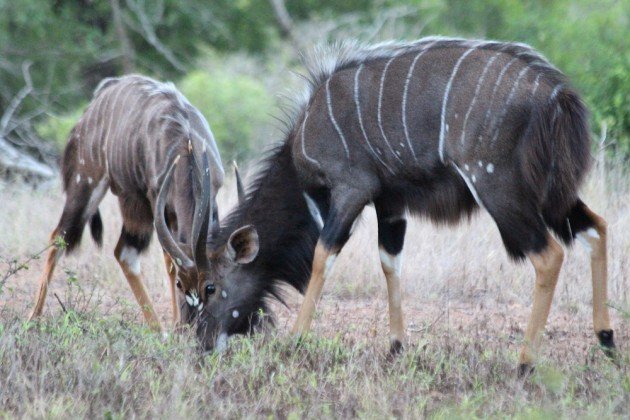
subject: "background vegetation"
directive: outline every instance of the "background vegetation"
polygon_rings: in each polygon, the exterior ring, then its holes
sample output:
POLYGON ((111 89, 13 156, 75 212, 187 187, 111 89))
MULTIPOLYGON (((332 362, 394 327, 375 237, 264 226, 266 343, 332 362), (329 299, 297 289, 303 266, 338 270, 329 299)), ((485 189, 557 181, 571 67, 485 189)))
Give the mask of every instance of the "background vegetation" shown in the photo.
MULTIPOLYGON (((591 108, 596 162, 583 191, 585 201, 608 220, 609 298, 616 340, 621 350, 617 366, 604 357, 592 333, 589 254, 577 245, 566 254, 536 372, 524 382, 515 377, 515 365, 530 307, 534 272, 530 264, 515 265, 507 259, 496 228, 487 214, 482 213, 466 226, 438 228, 420 220, 410 220, 403 258, 402 285, 408 344, 400 358, 387 358, 388 323, 386 289, 378 257, 374 208, 367 208, 334 267, 316 315, 313 334, 299 348, 288 333, 302 298, 286 289, 287 306, 273 303, 277 329, 251 338, 235 338, 226 354, 201 355, 190 334, 158 335, 145 328, 136 302, 112 255, 121 227, 117 199, 109 193, 100 207, 105 226, 103 251, 99 253, 86 236, 82 251, 60 261, 49 290, 44 316, 39 322, 25 322, 44 262, 38 258, 63 207, 63 198, 57 180, 35 189, 12 178, 0 181, 0 416, 33 418, 226 417, 506 418, 609 418, 626 416, 630 411, 630 235, 630 185, 627 168, 630 157, 630 50, 627 39, 630 16, 630 0, 406 0, 308 0, 283 2, 279 0, 0 0, 0 167, 8 145, 53 168, 72 125, 78 120, 99 80, 133 71, 172 81, 204 112, 217 138, 225 165, 232 159, 253 160, 268 142, 280 140, 283 96, 301 88, 299 52, 319 43, 347 37, 374 43, 385 39, 414 39, 433 34, 521 41, 531 44, 567 74, 586 99, 591 108)), ((157 240, 142 259, 144 280, 164 326, 172 323, 163 261, 157 240)), ((237 202, 234 181, 229 175, 217 198, 223 217, 237 202)))
POLYGON ((630 155, 630 50, 627 46, 627 29, 630 25, 630 2, 626 0, 560 0, 552 2, 541 0, 410 0, 291 1, 286 3, 288 22, 282 20, 272 6, 283 2, 264 0, 215 1, 195 0, 125 0, 93 1, 89 0, 19 1, 0 0, 0 114, 25 84, 21 64, 30 62, 34 91, 24 102, 8 136, 21 146, 32 144, 23 137, 41 137, 55 146, 47 153, 54 155, 63 147, 69 128, 80 114, 97 82, 104 77, 137 72, 175 81, 206 116, 215 132, 226 161, 235 157, 245 157, 269 140, 272 117, 278 115, 277 94, 295 87, 298 81, 289 77, 289 70, 300 71, 299 51, 310 48, 315 43, 350 37, 372 42, 387 39, 414 39, 431 34, 513 40, 531 44, 567 74, 584 96, 592 112, 594 132, 606 131, 608 149, 622 158, 630 155))

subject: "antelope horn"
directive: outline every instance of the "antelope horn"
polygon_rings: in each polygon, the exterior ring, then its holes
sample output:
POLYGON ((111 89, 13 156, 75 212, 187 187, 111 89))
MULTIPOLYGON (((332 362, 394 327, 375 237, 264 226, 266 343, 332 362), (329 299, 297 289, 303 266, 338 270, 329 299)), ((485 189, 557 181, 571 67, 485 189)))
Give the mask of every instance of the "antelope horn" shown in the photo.
POLYGON ((181 249, 173 237, 167 225, 165 216, 166 196, 172 181, 174 170, 181 156, 179 154, 174 160, 167 172, 158 195, 156 208, 155 221, 155 226, 158 238, 164 250, 173 258, 177 265, 188 269, 193 267, 194 263, 190 259, 181 249))
POLYGON ((234 173, 235 173, 237 190, 238 198, 238 203, 241 204, 245 201, 245 193, 241 177, 240 176, 238 168, 236 161, 233 161, 234 173))
POLYGON ((201 190, 195 201, 195 211, 192 225, 191 246, 194 251, 194 257, 198 270, 207 270, 209 265, 206 253, 206 244, 209 227, 209 220, 212 213, 212 205, 211 201, 212 193, 211 177, 207 154, 202 153, 203 165, 200 169, 195 158, 197 170, 201 176, 201 190))

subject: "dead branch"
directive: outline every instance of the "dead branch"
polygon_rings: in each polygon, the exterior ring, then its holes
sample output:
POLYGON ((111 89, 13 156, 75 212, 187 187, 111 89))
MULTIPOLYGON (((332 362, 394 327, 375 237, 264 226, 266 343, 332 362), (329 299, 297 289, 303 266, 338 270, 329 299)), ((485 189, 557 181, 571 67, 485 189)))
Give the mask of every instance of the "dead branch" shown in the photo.
POLYGON ((136 16, 141 26, 141 30, 134 29, 166 59, 173 67, 182 72, 186 72, 186 67, 177 58, 170 49, 163 44, 159 39, 156 34, 154 26, 149 19, 144 9, 134 0, 126 0, 126 3, 130 10, 132 10, 136 16))

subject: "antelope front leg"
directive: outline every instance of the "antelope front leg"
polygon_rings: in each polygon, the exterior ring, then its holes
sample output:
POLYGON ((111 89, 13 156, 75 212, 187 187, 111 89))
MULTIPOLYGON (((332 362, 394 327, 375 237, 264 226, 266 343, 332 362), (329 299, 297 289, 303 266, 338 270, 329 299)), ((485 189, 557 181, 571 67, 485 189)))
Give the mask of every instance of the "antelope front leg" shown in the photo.
POLYGON ((548 246, 538 254, 530 254, 529 258, 535 268, 536 274, 536 280, 533 298, 532 311, 525 335, 524 342, 521 350, 519 362, 519 376, 523 376, 531 371, 534 357, 537 353, 540 345, 541 336, 547 320, 559 274, 562 265, 564 253, 561 245, 547 233, 548 246))
POLYGON ((587 207, 583 209, 595 224, 595 228, 590 228, 585 232, 578 233, 578 238, 584 241, 589 245, 591 257, 592 285, 593 291, 593 322, 594 330, 599 340, 607 355, 612 358, 616 355, 612 328, 606 303, 607 299, 607 248, 606 244, 607 236, 607 224, 605 220, 587 207))
POLYGON ((396 255, 392 255, 382 248, 379 250, 381 266, 386 278, 388 294, 389 322, 390 332, 390 354, 398 354, 402 350, 404 339, 404 325, 402 309, 402 302, 400 286, 400 281, 402 257, 400 253, 396 255))
POLYGON ((338 251, 329 250, 321 241, 318 241, 314 254, 312 274, 308 284, 307 290, 295 324, 291 331, 293 335, 299 335, 310 330, 310 326, 312 321, 313 315, 320 298, 325 280, 333 265, 337 255, 338 251))
MULTIPOLYGON (((48 286, 52 278, 56 264, 63 252, 53 245, 52 245, 47 255, 45 267, 43 272, 39 280, 39 284, 35 304, 29 316, 28 320, 30 321, 41 315, 46 298, 48 286)), ((51 233, 49 244, 53 244, 55 237, 59 234, 57 229, 51 233)))
POLYGON ((128 240, 132 235, 123 231, 114 252, 116 258, 127 280, 149 326, 157 332, 161 332, 161 326, 145 287, 142 279, 139 258, 139 250, 131 245, 128 240))
POLYGON ((165 252, 163 254, 166 268, 169 278, 169 287, 171 298, 171 302, 173 318, 173 324, 176 328, 179 325, 181 318, 179 307, 177 303, 176 288, 176 271, 175 266, 170 256, 165 252))

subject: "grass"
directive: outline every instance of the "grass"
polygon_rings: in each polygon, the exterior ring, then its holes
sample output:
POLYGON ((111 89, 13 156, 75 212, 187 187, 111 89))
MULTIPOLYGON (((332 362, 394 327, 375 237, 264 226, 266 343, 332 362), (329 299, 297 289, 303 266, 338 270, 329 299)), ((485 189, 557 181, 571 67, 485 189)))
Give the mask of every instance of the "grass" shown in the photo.
MULTIPOLYGON (((152 333, 142 324, 142 317, 111 253, 121 227, 115 198, 108 196, 101 206, 105 227, 104 250, 96 251, 86 235, 81 252, 61 260, 50 289, 43 319, 33 324, 25 321, 43 262, 36 258, 24 267, 21 263, 43 249, 64 203, 57 187, 32 191, 20 185, 0 185, 0 274, 20 268, 4 280, 0 294, 0 416, 35 418, 88 417, 272 417, 459 418, 492 417, 538 418, 575 417, 597 418, 624 417, 630 410, 629 342, 630 216, 630 182, 620 165, 595 171, 584 189, 584 200, 609 221, 609 297, 617 342, 622 350, 618 367, 605 358, 592 335, 588 254, 578 246, 567 253, 536 371, 527 381, 519 381, 514 371, 531 301, 533 271, 529 264, 513 265, 504 254, 496 228, 483 213, 456 228, 437 228, 419 220, 411 221, 404 253, 403 286, 408 345, 403 354, 393 360, 387 356, 387 310, 384 280, 378 265, 374 211, 368 207, 333 270, 315 319, 313 334, 298 346, 288 333, 302 298, 287 290, 288 306, 275 305, 277 328, 254 337, 233 339, 228 351, 220 355, 201 355, 191 334, 160 335, 152 333)), ((156 240, 142 262, 147 287, 165 326, 170 323, 166 276, 156 240)), ((235 187, 230 179, 218 198, 223 215, 236 201, 235 187)))
POLYGON ((438 418, 504 416, 548 418, 562 416, 616 417, 629 409, 630 381, 625 371, 608 362, 598 353, 586 361, 567 360, 561 365, 551 360, 542 360, 533 376, 524 382, 514 376, 513 356, 497 341, 480 341, 474 337, 427 334, 424 340, 409 346, 401 356, 392 360, 370 342, 332 337, 309 337, 300 345, 287 336, 272 333, 234 340, 227 353, 202 356, 197 350, 194 339, 186 334, 163 337, 119 316, 100 317, 96 314, 71 312, 36 323, 26 323, 19 317, 4 318, 0 342, 1 414, 8 416, 59 418, 67 416, 121 418, 133 415, 140 417, 186 418, 197 416, 302 418, 307 417, 431 417, 438 418))

